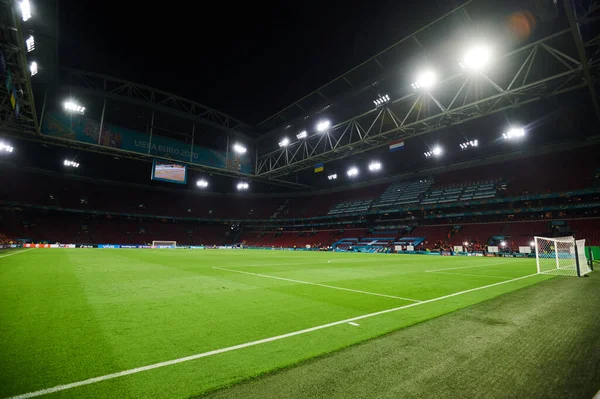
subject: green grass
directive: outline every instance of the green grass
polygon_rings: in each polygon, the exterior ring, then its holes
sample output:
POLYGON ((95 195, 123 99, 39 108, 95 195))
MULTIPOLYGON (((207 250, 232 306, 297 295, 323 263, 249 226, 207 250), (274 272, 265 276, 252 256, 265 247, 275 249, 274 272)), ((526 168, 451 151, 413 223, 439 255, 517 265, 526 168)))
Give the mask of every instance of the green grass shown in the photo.
MULTIPOLYGON (((37 249, 0 259, 0 397, 8 397, 263 339, 363 315, 417 303, 406 300, 221 270, 216 267, 424 301, 536 273, 534 260, 518 259, 316 253, 311 252, 188 250, 37 249), (453 269, 442 272, 426 272, 438 269, 453 269)), ((359 327, 345 323, 241 349, 52 393, 47 397, 151 397, 184 398, 205 393, 256 376, 292 365, 498 296, 552 278, 538 275, 359 320, 359 327)))

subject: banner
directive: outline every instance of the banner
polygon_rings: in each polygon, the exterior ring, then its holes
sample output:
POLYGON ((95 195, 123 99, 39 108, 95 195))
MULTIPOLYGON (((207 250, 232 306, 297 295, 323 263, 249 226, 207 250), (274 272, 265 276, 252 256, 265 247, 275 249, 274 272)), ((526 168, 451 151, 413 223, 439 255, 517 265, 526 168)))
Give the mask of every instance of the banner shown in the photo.
POLYGON ((173 139, 160 136, 155 134, 150 137, 148 133, 134 130, 106 123, 103 126, 102 134, 99 133, 100 125, 98 121, 75 115, 67 115, 61 112, 50 112, 45 114, 41 130, 42 134, 92 144, 99 144, 103 146, 151 155, 158 157, 176 160, 188 163, 197 164, 219 168, 233 169, 245 173, 252 173, 253 169, 249 154, 238 154, 230 151, 228 160, 225 152, 219 151, 173 139))

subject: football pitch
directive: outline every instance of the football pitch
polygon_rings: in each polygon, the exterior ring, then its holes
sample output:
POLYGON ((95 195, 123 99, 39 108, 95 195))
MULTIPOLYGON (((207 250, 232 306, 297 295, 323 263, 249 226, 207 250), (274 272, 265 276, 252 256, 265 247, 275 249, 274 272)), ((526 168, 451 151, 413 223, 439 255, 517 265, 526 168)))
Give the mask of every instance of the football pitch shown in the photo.
POLYGON ((0 252, 0 397, 147 397, 186 398, 202 394, 416 324, 555 277, 536 274, 535 259, 524 259, 244 250, 31 249, 0 252))

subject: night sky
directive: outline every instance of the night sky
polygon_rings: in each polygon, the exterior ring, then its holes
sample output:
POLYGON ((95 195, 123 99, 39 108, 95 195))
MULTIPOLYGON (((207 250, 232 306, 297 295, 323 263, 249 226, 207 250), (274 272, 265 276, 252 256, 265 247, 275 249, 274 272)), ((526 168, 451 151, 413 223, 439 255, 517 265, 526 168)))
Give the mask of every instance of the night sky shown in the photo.
POLYGON ((150 2, 129 2, 103 1, 91 3, 73 0, 59 2, 59 55, 61 65, 109 75, 158 88, 199 102, 252 124, 257 123, 351 68, 457 5, 459 1, 428 0, 416 2, 383 1, 310 2, 196 2, 194 6, 185 6, 186 2, 162 3, 153 6, 150 2))

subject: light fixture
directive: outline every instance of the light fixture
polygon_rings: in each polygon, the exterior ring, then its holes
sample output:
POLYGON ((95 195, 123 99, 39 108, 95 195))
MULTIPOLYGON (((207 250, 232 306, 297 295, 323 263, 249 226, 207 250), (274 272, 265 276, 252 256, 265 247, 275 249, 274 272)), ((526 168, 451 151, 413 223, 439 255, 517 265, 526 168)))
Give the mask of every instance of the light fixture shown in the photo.
POLYGON ((68 160, 64 160, 63 163, 66 166, 71 167, 78 168, 80 164, 74 161, 68 160))
POLYGON ((466 240, 463 244, 464 246, 468 246, 469 244, 466 240))
POLYGON ((237 189, 240 190, 247 190, 249 188, 249 184, 246 182, 239 182, 237 185, 237 189))
POLYGON ((331 124, 329 120, 322 120, 324 121, 320 121, 317 125, 317 131, 322 132, 326 131, 330 126, 331 124))
POLYGON ((301 131, 303 132, 298 133, 296 137, 299 139, 303 139, 307 137, 307 132, 305 131, 301 131))
POLYGON ((525 136, 525 130, 522 128, 510 128, 507 132, 503 134, 503 138, 507 140, 509 140, 521 138, 525 136))
POLYGON ((82 114, 84 113, 86 108, 77 103, 72 100, 68 100, 63 104, 66 111, 73 112, 82 114))
POLYGON ((505 241, 501 241, 500 244, 500 246, 505 247, 507 245, 505 241))
POLYGON ((412 85, 413 89, 417 90, 418 89, 429 89, 436 85, 437 77, 434 71, 430 70, 426 70, 418 75, 416 81, 412 85))
POLYGON ((33 61, 30 65, 30 71, 32 77, 38 73, 38 67, 37 62, 33 61))
POLYGON ((289 138, 286 137, 282 139, 283 140, 279 142, 279 146, 282 147, 287 147, 290 143, 290 142, 289 138))
POLYGON ((357 176, 359 172, 357 168, 356 167, 352 167, 347 171, 347 175, 350 177, 354 177, 357 176))
POLYGON ((374 161, 369 164, 368 169, 373 172, 381 170, 381 166, 382 167, 380 162, 374 161))
POLYGON ((373 101, 376 107, 380 107, 386 104, 390 101, 390 99, 388 95, 382 95, 384 96, 380 96, 375 100, 373 101))
POLYGON ((14 149, 13 147, 8 144, 1 142, 0 143, 0 153, 4 152, 8 153, 12 153, 14 149))
POLYGON ((243 146, 238 143, 235 143, 233 146, 234 153, 235 152, 239 154, 245 154, 247 151, 247 149, 243 146))
POLYGON ((31 17, 31 5, 29 1, 30 0, 23 0, 20 4, 20 5, 22 16, 23 21, 28 21, 31 17))
POLYGON ((201 188, 205 188, 208 187, 208 181, 204 180, 206 179, 201 179, 196 182, 196 185, 201 188))
POLYGON ((465 142, 460 144, 460 148, 464 150, 469 148, 472 147, 477 147, 478 145, 478 140, 470 140, 472 141, 465 142))
POLYGON ((27 40, 26 38, 26 44, 27 52, 32 52, 34 49, 35 51, 35 40, 33 36, 31 34, 27 40))
POLYGON ((434 156, 437 157, 441 155, 443 151, 441 147, 439 146, 435 146, 432 150, 424 153, 425 157, 429 158, 430 157, 434 156))
POLYGON ((530 244, 531 247, 534 247, 535 246, 535 242, 533 241, 531 241, 530 244))
POLYGON ((463 68, 472 70, 473 71, 480 71, 484 69, 489 63, 491 58, 492 53, 489 47, 481 45, 477 45, 470 48, 465 54, 460 64, 463 68))
POLYGON ((333 180, 337 179, 337 174, 333 174, 328 176, 328 180, 333 180))

